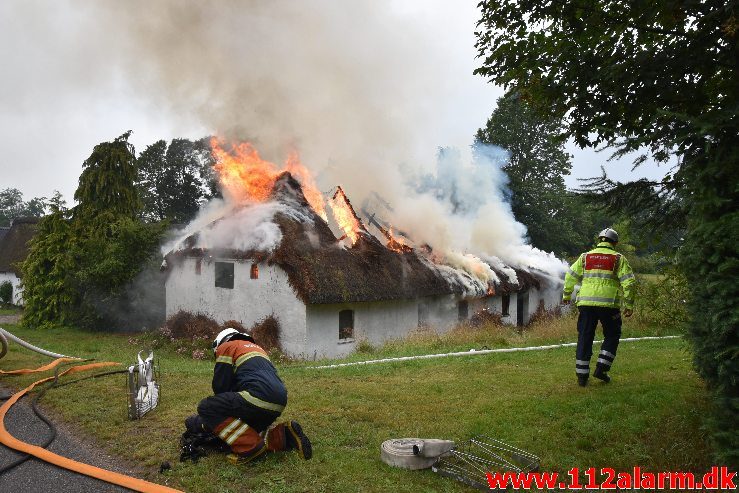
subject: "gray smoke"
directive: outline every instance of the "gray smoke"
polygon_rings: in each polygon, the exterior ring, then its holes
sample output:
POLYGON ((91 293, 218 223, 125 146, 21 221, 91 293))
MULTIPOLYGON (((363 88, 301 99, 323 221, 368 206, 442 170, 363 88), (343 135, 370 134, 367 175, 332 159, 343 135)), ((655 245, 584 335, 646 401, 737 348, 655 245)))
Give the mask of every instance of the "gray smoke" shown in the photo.
MULTIPOLYGON (((474 155, 469 148, 448 149, 437 159, 437 147, 459 143, 454 94, 462 70, 449 41, 433 19, 434 2, 424 2, 422 7, 406 2, 315 0, 310 2, 251 0, 223 0, 215 3, 198 0, 119 1, 93 0, 72 2, 76 31, 67 33, 80 48, 78 78, 125 79, 131 89, 151 103, 152 113, 164 111, 197 121, 210 132, 226 138, 252 141, 266 159, 281 164, 291 149, 299 150, 303 163, 312 170, 322 191, 340 184, 356 205, 377 192, 393 207, 393 217, 384 218, 414 239, 446 254, 444 261, 481 277, 489 276, 476 256, 493 254, 511 265, 554 272, 562 269, 559 261, 525 245, 525 228, 514 220, 503 193, 505 182, 499 150, 474 155)), ((470 139, 476 128, 461 129, 470 139)), ((469 23, 470 43, 475 25, 469 23)))

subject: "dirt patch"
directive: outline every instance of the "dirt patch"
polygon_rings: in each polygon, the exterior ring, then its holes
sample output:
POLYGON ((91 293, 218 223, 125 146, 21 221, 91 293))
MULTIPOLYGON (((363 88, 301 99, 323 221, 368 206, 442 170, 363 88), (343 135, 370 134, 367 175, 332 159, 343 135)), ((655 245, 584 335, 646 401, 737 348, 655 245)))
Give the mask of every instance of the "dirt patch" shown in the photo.
POLYGON ((13 314, 15 315, 0 315, 0 325, 5 324, 17 324, 20 320, 22 315, 18 314, 13 314))

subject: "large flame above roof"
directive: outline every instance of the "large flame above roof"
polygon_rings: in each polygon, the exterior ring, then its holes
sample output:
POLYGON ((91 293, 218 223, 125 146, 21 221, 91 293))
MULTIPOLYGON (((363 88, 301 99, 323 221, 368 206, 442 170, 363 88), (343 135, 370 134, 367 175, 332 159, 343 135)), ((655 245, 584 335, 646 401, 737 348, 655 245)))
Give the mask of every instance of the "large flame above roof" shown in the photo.
POLYGON ((314 211, 325 220, 327 219, 324 200, 310 172, 301 162, 297 152, 293 151, 288 156, 282 168, 271 162, 261 158, 256 148, 250 142, 239 142, 228 145, 221 139, 213 137, 210 142, 213 155, 216 161, 214 168, 222 188, 228 200, 239 203, 248 203, 263 202, 268 199, 278 176, 285 171, 289 171, 301 184, 306 199, 314 211))

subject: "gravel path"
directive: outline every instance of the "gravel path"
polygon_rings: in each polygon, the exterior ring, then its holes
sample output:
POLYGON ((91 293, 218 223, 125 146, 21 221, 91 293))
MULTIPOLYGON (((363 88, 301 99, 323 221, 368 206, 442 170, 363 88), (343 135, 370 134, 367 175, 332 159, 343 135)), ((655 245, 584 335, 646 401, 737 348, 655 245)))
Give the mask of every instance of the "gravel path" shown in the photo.
MULTIPOLYGON (((0 475, 0 492, 27 493, 66 492, 75 493, 111 493, 126 492, 130 490, 60 468, 33 458, 0 475)), ((61 423, 41 407, 42 412, 56 425, 58 434, 54 442, 50 445, 49 450, 69 458, 121 473, 140 477, 129 464, 119 458, 115 458, 108 454, 90 440, 82 437, 68 426, 61 423)), ((5 419, 6 427, 16 438, 39 446, 49 434, 47 426, 35 416, 30 406, 31 396, 25 396, 12 407, 5 419)), ((16 452, 0 445, 0 468, 21 455, 16 452)), ((0 396, 5 396, 11 393, 9 389, 0 386, 0 396)))
POLYGON ((4 324, 16 324, 20 321, 21 315, 19 314, 15 314, 17 315, 0 315, 0 327, 4 324))

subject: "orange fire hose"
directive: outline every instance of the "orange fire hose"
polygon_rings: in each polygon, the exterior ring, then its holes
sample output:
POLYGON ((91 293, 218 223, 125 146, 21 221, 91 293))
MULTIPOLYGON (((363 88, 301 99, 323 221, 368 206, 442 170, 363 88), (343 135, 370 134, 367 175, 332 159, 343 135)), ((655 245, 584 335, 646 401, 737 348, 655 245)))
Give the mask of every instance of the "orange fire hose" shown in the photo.
POLYGON ((0 370, 0 375, 21 375, 33 373, 42 372, 54 368, 63 362, 72 361, 82 361, 77 358, 58 358, 50 363, 35 369, 22 369, 12 370, 8 371, 0 370))
MULTIPOLYGON (((44 461, 69 470, 136 491, 147 493, 184 493, 178 490, 96 467, 91 465, 75 461, 56 454, 45 449, 19 440, 12 436, 5 427, 4 419, 7 412, 18 399, 38 385, 56 378, 52 376, 36 381, 24 389, 16 393, 0 407, 0 443, 12 449, 31 455, 44 461)), ((120 363, 106 362, 75 366, 62 372, 58 376, 102 367, 118 365, 120 363)), ((41 369, 34 370, 16 370, 16 372, 32 373, 41 369)), ((46 367, 53 367, 59 364, 61 360, 57 360, 46 367)))

